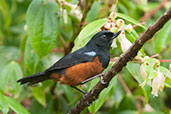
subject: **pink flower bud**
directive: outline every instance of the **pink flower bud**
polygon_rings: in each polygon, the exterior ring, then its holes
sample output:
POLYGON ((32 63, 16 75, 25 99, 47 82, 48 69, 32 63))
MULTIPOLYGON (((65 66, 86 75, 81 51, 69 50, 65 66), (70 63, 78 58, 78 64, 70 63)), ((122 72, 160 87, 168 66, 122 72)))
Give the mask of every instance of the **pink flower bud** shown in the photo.
POLYGON ((111 18, 112 21, 115 21, 115 19, 117 16, 115 12, 111 12, 109 18, 111 18))
POLYGON ((108 30, 110 29, 112 25, 111 24, 107 22, 107 23, 104 24, 104 28, 108 30))
POLYGON ((111 22, 110 25, 111 26, 110 31, 115 33, 119 30, 118 29, 115 23, 113 22, 111 22))
POLYGON ((121 19, 119 19, 116 21, 116 25, 119 27, 124 26, 125 22, 121 19))

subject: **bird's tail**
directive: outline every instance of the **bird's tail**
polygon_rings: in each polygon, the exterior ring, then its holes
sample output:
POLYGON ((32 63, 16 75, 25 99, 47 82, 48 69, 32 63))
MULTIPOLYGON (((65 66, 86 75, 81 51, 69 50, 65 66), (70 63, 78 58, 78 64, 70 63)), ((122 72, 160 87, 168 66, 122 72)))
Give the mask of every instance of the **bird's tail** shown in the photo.
POLYGON ((49 79, 49 74, 48 74, 44 72, 38 72, 40 73, 36 73, 36 74, 25 77, 18 80, 17 82, 20 82, 21 85, 27 83, 29 84, 27 85, 33 85, 33 84, 41 82, 49 79))

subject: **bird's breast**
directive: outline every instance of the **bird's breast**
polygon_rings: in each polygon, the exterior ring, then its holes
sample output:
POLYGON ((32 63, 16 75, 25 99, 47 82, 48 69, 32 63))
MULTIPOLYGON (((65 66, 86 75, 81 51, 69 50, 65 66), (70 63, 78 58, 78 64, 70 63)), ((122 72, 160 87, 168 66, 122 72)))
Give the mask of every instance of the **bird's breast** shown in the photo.
POLYGON ((83 81, 98 74, 102 73, 104 69, 101 62, 99 61, 99 57, 97 56, 92 60, 94 61, 82 63, 72 66, 68 68, 63 72, 65 73, 59 76, 58 74, 54 74, 50 77, 55 81, 60 81, 62 85, 63 84, 67 84, 72 86, 76 86, 80 84, 83 81))

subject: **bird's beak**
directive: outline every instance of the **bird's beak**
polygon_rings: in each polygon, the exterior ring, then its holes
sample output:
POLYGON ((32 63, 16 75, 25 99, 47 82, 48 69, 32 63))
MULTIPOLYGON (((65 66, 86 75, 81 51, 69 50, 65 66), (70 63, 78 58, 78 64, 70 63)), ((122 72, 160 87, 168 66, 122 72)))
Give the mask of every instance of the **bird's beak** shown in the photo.
POLYGON ((121 32, 121 30, 117 32, 117 34, 116 32, 112 38, 113 39, 117 37, 121 32))

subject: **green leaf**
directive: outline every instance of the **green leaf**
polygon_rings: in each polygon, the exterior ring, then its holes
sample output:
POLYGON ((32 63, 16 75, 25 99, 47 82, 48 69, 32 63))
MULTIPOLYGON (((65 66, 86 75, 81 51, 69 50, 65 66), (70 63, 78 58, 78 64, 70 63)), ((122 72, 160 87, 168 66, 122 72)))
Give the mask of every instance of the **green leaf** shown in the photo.
POLYGON ((127 15, 121 13, 117 13, 117 17, 124 19, 128 21, 141 27, 146 30, 147 28, 134 19, 131 17, 127 15))
POLYGON ((28 75, 35 73, 36 71, 37 66, 39 62, 39 59, 37 55, 34 51, 30 43, 30 39, 28 38, 27 38, 25 50, 24 57, 24 64, 25 64, 28 75))
POLYGON ((2 11, 3 16, 4 20, 5 24, 4 22, 4 26, 5 28, 9 27, 10 23, 11 25, 11 17, 8 5, 5 0, 0 0, 0 11, 2 11))
MULTIPOLYGON (((140 65, 136 63, 128 63, 126 67, 130 73, 138 82, 140 84, 144 81, 142 77, 141 78, 140 69, 140 65)), ((143 93, 145 97, 146 102, 148 102, 150 94, 149 89, 151 88, 147 85, 145 85, 144 88, 142 88, 143 93)))
MULTIPOLYGON (((131 32, 125 32, 126 34, 126 36, 131 43, 132 43, 137 39, 138 39, 139 36, 137 32, 133 29, 131 32)), ((143 48, 142 47, 138 53, 138 56, 145 56, 146 55, 143 48)))
POLYGON ((39 103, 43 105, 45 108, 46 104, 46 101, 45 94, 42 89, 43 88, 37 87, 33 87, 32 90, 33 95, 39 103))
POLYGON ((131 109, 129 110, 133 109, 131 110, 136 110, 136 104, 137 102, 135 96, 132 95, 127 93, 127 95, 126 93, 121 103, 120 104, 119 109, 131 109))
POLYGON ((9 89, 11 93, 15 93, 16 96, 21 89, 21 87, 17 82, 18 79, 22 78, 22 71, 18 63, 17 63, 13 61, 12 62, 6 65, 1 74, 0 78, 0 82, 2 85, 0 87, 1 90, 5 92, 7 92, 9 89))
POLYGON ((21 87, 17 82, 18 79, 22 78, 23 74, 21 68, 17 62, 12 61, 10 64, 10 71, 8 75, 10 75, 10 82, 9 83, 10 87, 10 91, 13 93, 14 92, 20 94, 18 93, 21 89, 21 87))
POLYGON ((92 6, 86 17, 85 22, 90 22, 96 19, 98 15, 100 7, 100 1, 95 1, 92 6))
POLYGON ((1 83, 0 90, 2 90, 4 92, 8 92, 8 88, 7 85, 10 77, 9 72, 9 68, 10 68, 8 63, 5 67, 4 65, 4 68, 0 74, 0 85, 1 83))
POLYGON ((154 112, 143 112, 143 114, 166 114, 166 113, 156 110, 152 111, 154 112))
MULTIPOLYGON (((61 108, 65 107, 61 104, 60 105, 53 105, 56 103, 59 104, 59 102, 60 96, 59 99, 57 101, 53 99, 53 96, 49 93, 51 92, 49 92, 46 97, 47 99, 47 106, 45 107, 40 104, 37 100, 33 98, 31 102, 32 102, 32 103, 29 108, 30 113, 33 114, 55 114, 58 112, 54 111, 54 106, 55 106, 56 109, 60 110, 61 113, 62 114, 66 114, 61 112, 62 111, 64 110, 61 110, 57 107, 63 107, 61 108)), ((65 106, 68 105, 67 103, 65 106)))
MULTIPOLYGON (((21 55, 20 52, 20 51, 17 47, 11 46, 0 46, 0 57, 3 58, 4 58, 4 60, 0 62, 8 61, 8 62, 13 60, 17 61, 21 55)), ((1 62, 0 67, 2 64, 1 62)), ((4 68, 4 65, 3 66, 4 68)))
POLYGON ((26 36, 21 40, 20 45, 20 49, 23 54, 25 52, 26 42, 28 37, 26 36))
POLYGON ((4 113, 2 114, 7 114, 9 110, 8 104, 5 98, 4 97, 4 96, 0 90, 0 110, 4 113))
POLYGON ((89 91, 97 84, 100 79, 98 78, 96 78, 92 80, 88 86, 88 91, 89 91))
POLYGON ((160 66, 160 70, 163 73, 164 76, 167 76, 164 83, 166 87, 171 88, 171 72, 169 72, 169 70, 166 68, 162 66, 160 66), (168 72, 169 72, 169 73, 168 72))
POLYGON ((12 110, 18 114, 30 114, 23 106, 14 99, 7 96, 5 96, 6 101, 7 101, 9 106, 12 110))
POLYGON ((132 32, 125 32, 127 39, 132 43, 139 37, 135 36, 136 31, 134 30, 130 31, 132 32))
MULTIPOLYGON (((115 81, 115 82, 112 83, 113 87, 110 92, 109 94, 109 98, 110 98, 108 102, 113 102, 114 106, 117 107, 119 106, 121 102, 125 95, 124 92, 123 88, 117 78, 115 81)), ((122 76, 123 78, 123 75, 122 76)))
POLYGON ((162 51, 162 49, 166 48, 166 47, 170 42, 171 44, 171 37, 170 39, 171 33, 171 25, 170 27, 171 23, 171 20, 169 20, 166 24, 156 35, 156 37, 154 41, 153 39, 154 43, 154 48, 153 48, 155 53, 160 53, 158 52, 162 51))
POLYGON ((140 74, 140 65, 136 63, 128 63, 126 67, 132 76, 137 80, 139 84, 143 82, 143 80, 140 74))
POLYGON ((75 45, 73 49, 73 51, 79 48, 84 46, 91 38, 92 35, 96 33, 94 32, 97 32, 107 21, 107 19, 99 19, 95 21, 94 21, 83 28, 82 30, 76 39, 74 43, 75 43, 75 45))
POLYGON ((124 110, 122 111, 121 111, 118 113, 116 114, 139 114, 139 112, 134 110, 124 110))
MULTIPOLYGON (((61 87, 66 95, 66 99, 67 97, 68 101, 73 102, 74 96, 75 98, 74 92, 72 88, 65 85, 61 85, 61 87)), ((78 91, 77 90, 77 92, 78 92, 78 91)))
POLYGON ((142 91, 145 97, 145 102, 148 103, 150 95, 151 95, 151 87, 149 85, 145 85, 143 89, 142 87, 142 91))
POLYGON ((89 111, 94 114, 95 113, 99 110, 104 103, 106 99, 106 98, 108 95, 113 86, 114 83, 116 83, 116 77, 112 79, 109 85, 109 87, 105 88, 100 94, 98 99, 94 102, 93 103, 92 105, 88 107, 89 111))
POLYGON ((34 49, 39 56, 39 58, 41 58, 50 52, 51 49, 55 46, 56 40, 59 31, 59 27, 58 21, 59 23, 56 13, 58 7, 55 1, 51 2, 53 1, 44 2, 43 0, 33 0, 28 9, 27 12, 26 22, 27 22, 29 38, 31 39, 31 43, 34 49))

